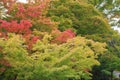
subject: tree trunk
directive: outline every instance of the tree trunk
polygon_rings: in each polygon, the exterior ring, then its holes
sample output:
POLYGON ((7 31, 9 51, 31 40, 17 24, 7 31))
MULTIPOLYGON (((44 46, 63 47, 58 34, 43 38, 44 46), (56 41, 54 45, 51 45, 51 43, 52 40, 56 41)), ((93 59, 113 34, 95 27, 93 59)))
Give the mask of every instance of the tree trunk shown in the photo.
POLYGON ((113 80, 113 70, 111 70, 110 80, 113 80))

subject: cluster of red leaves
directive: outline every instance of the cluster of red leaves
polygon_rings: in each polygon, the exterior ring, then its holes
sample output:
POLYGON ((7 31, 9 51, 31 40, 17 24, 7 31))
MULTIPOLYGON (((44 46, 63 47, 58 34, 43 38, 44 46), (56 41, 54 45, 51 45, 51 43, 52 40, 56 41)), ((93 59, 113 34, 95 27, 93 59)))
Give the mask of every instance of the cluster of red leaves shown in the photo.
POLYGON ((14 21, 8 22, 4 20, 0 20, 0 24, 1 22, 0 27, 0 31, 5 32, 3 31, 8 32, 20 34, 30 34, 31 32, 30 27, 33 25, 27 20, 21 20, 20 23, 17 23, 17 21, 14 21))
POLYGON ((23 38, 27 41, 25 41, 28 47, 28 49, 31 49, 33 44, 37 43, 35 42, 40 38, 37 36, 32 36, 31 38, 32 32, 30 29, 30 27, 33 25, 27 20, 21 20, 20 23, 17 23, 17 21, 14 21, 8 22, 4 20, 0 20, 0 37, 8 38, 7 37, 7 33, 11 32, 9 33, 15 33, 23 35, 23 38))
POLYGON ((34 18, 38 18, 42 15, 42 11, 44 7, 44 4, 38 5, 29 5, 25 7, 25 5, 23 4, 18 4, 17 10, 18 9, 15 16, 14 17, 23 19, 34 18), (34 6, 34 7, 33 8, 33 6, 34 6))
POLYGON ((30 34, 28 35, 22 36, 24 37, 26 41, 25 41, 27 45, 27 49, 30 50, 32 49, 34 43, 35 44, 37 41, 38 40, 41 38, 38 36, 31 36, 31 34, 30 34))
POLYGON ((46 9, 47 9, 49 5, 48 5, 50 1, 51 0, 35 0, 33 1, 35 2, 31 2, 34 0, 29 0, 30 1, 26 4, 22 3, 19 2, 18 4, 17 0, 2 0, 4 4, 5 8, 9 11, 7 11, 8 15, 12 16, 11 19, 27 20, 29 20, 34 23, 37 21, 37 22, 45 24, 56 24, 50 20, 50 18, 44 16, 46 13, 46 9))
POLYGON ((22 3, 17 4, 17 11, 16 9, 15 13, 13 13, 14 9, 13 7, 13 11, 11 8, 11 11, 9 9, 10 14, 12 11, 12 13, 16 15, 12 15, 14 16, 14 18, 22 19, 26 19, 31 20, 31 22, 35 23, 36 22, 46 24, 53 24, 55 23, 51 22, 50 18, 43 16, 43 14, 44 16, 46 12, 45 11, 48 5, 47 4, 49 0, 47 0, 40 2, 40 1, 37 3, 29 3, 29 5, 23 4, 24 3, 20 4, 22 3))
POLYGON ((61 32, 58 30, 56 30, 52 32, 53 36, 55 36, 55 38, 51 41, 54 43, 58 43, 59 44, 67 42, 68 39, 71 39, 75 37, 75 33, 70 29, 67 30, 62 32, 61 32))

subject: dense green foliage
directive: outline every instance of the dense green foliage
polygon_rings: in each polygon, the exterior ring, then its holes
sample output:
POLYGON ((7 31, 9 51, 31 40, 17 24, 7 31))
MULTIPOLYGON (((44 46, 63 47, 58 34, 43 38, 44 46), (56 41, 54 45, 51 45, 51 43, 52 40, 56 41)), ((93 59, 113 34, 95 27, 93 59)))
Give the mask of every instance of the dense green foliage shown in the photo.
POLYGON ((81 0, 77 1, 71 0, 67 1, 69 0, 53 0, 55 1, 51 1, 51 6, 48 14, 51 18, 51 19, 55 21, 59 21, 60 22, 59 27, 59 29, 63 31, 64 30, 68 28, 70 28, 74 29, 77 33, 78 34, 86 35, 89 34, 100 34, 109 33, 110 31, 110 26, 108 24, 107 20, 103 18, 101 13, 96 10, 92 5, 88 4, 81 0))

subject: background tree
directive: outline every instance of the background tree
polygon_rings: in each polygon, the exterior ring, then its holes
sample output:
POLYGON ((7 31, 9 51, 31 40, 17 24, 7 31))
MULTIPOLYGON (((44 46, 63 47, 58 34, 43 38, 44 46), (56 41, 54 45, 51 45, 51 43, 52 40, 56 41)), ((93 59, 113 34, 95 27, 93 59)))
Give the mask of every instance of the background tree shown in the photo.
POLYGON ((120 47, 119 43, 120 37, 119 39, 119 35, 120 34, 116 33, 112 36, 112 40, 110 40, 107 42, 107 46, 108 52, 104 55, 100 57, 99 56, 99 60, 101 64, 101 66, 95 66, 93 70, 93 80, 97 80, 95 79, 100 80, 112 80, 114 76, 113 73, 113 71, 119 71, 120 70, 119 66, 120 68, 119 60, 120 62, 120 58, 119 45, 120 47))
POLYGON ((102 12, 103 12, 110 22, 110 23, 113 27, 117 26, 120 27, 120 0, 88 0, 89 3, 93 4, 96 8, 102 12))
POLYGON ((102 14, 97 11, 92 5, 88 4, 84 1, 80 0, 79 1, 71 0, 68 1, 64 0, 65 1, 61 0, 53 0, 55 1, 51 1, 51 7, 50 7, 48 15, 52 17, 51 18, 52 20, 60 22, 59 27, 59 29, 63 31, 64 30, 67 28, 73 28, 77 33, 78 34, 92 34, 99 33, 99 34, 103 33, 107 33, 108 31, 108 34, 110 30, 110 26, 107 24, 107 20, 102 17, 102 14))

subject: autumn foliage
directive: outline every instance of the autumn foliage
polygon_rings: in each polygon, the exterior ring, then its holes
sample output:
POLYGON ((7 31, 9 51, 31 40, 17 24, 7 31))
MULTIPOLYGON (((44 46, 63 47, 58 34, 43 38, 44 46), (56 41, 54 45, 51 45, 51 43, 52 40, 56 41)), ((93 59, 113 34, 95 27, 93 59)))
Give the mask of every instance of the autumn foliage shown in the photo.
POLYGON ((99 65, 99 63, 96 59, 98 55, 103 53, 103 52, 107 50, 105 48, 106 44, 104 44, 97 42, 92 41, 80 36, 77 37, 75 32, 74 32, 73 28, 69 28, 65 26, 67 29, 60 31, 58 25, 59 24, 54 21, 53 22, 49 16, 48 18, 48 9, 50 5, 50 0, 28 0, 28 3, 21 3, 16 1, 18 0, 2 0, 0 2, 2 5, 5 10, 6 8, 6 14, 4 18, 0 20, 0 79, 7 80, 37 80, 70 80, 68 79, 77 80, 83 78, 87 80, 91 77, 88 75, 90 75, 89 71, 90 71, 92 66, 95 65, 99 65), (81 75, 84 73, 85 77, 81 75))
POLYGON ((0 24, 1 22, 0 27, 0 31, 5 32, 15 33, 20 34, 30 34, 31 32, 30 27, 32 27, 32 24, 27 20, 21 20, 19 24, 17 21, 13 21, 9 22, 4 20, 0 20, 0 24))
POLYGON ((51 41, 54 43, 58 43, 58 44, 67 42, 68 39, 71 39, 75 37, 75 33, 70 29, 69 29, 67 30, 66 30, 62 32, 58 30, 54 30, 52 33, 52 34, 54 37, 55 38, 51 41))

